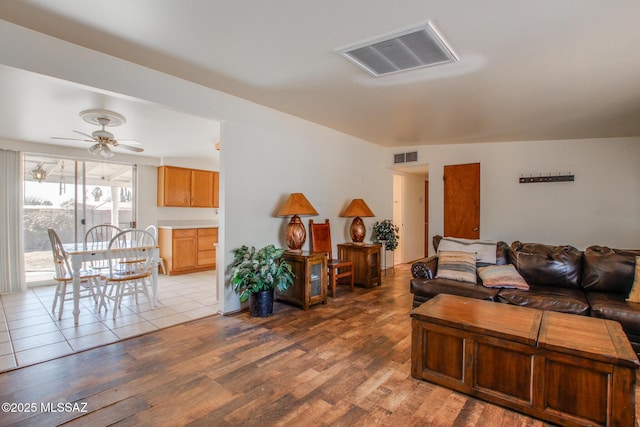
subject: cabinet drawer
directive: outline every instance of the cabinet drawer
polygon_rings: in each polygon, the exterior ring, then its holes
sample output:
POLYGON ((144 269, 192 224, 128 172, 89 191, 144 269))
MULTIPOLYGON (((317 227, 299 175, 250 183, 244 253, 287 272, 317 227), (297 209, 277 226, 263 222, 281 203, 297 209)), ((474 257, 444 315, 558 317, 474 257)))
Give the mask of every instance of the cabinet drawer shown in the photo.
POLYGON ((199 228, 197 231, 199 237, 206 236, 215 236, 217 240, 218 233, 218 229, 216 228, 199 228))
POLYGON ((196 229, 174 229, 173 232, 173 238, 196 237, 196 229))
POLYGON ((217 237, 211 236, 199 236, 197 240, 198 250, 199 251, 209 251, 214 249, 214 244, 217 243, 217 237))
POLYGON ((216 259, 216 250, 210 250, 206 251, 199 251, 197 257, 197 266, 199 267, 215 265, 216 259))

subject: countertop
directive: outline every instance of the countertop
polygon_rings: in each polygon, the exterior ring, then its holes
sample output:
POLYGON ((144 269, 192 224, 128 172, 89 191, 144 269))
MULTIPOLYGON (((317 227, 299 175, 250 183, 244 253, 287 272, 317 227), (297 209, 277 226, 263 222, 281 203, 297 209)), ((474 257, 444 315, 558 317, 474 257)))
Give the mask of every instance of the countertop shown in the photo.
POLYGON ((175 221, 168 223, 158 224, 158 228, 169 229, 177 229, 200 228, 217 228, 219 225, 218 221, 212 220, 214 221, 175 221))

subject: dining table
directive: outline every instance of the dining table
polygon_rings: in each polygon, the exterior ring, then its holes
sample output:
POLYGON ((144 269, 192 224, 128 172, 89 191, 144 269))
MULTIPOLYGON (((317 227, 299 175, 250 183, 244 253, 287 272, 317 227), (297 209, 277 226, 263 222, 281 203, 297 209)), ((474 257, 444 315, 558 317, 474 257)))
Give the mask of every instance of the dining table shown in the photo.
MULTIPOLYGON (((117 257, 117 249, 109 252, 109 242, 90 242, 86 243, 73 243, 63 244, 63 248, 71 261, 73 294, 73 307, 74 323, 77 325, 79 321, 80 307, 79 300, 81 283, 80 272, 82 269, 83 263, 88 262, 109 259, 112 255, 117 257)), ((153 308, 157 305, 157 293, 158 271, 159 247, 155 246, 153 254, 154 262, 152 262, 152 273, 151 280, 152 293, 151 304, 153 308)))

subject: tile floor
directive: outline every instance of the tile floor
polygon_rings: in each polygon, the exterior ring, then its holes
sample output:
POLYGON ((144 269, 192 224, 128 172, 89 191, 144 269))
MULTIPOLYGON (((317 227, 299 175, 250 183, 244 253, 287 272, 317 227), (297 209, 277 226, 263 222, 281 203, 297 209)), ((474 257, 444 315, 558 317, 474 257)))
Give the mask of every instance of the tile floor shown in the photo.
POLYGON ((175 276, 158 275, 158 305, 153 309, 142 295, 137 307, 132 297, 122 303, 115 320, 110 306, 108 312, 98 310, 91 299, 80 299, 81 309, 78 326, 74 325, 72 312, 73 308, 72 300, 65 302, 62 319, 57 321, 57 309, 54 315, 51 310, 55 286, 45 286, 30 288, 24 293, 0 296, 0 371, 36 363, 79 351, 113 342, 198 318, 218 313, 216 294, 216 277, 215 270, 175 276))

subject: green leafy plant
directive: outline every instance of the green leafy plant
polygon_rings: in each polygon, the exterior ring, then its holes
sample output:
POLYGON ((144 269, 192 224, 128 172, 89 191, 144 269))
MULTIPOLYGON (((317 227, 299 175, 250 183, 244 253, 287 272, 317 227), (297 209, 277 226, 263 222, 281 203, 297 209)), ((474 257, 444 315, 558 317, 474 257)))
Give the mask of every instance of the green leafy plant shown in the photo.
POLYGON ((243 245, 242 247, 233 251, 234 255, 234 260, 231 266, 232 270, 232 274, 230 282, 233 289, 239 296, 241 302, 247 301, 251 293, 253 293, 276 288, 281 291, 285 291, 293 282, 294 275, 290 264, 281 259, 285 249, 276 249, 273 245, 269 245, 259 250, 243 245))
POLYGON ((393 224, 392 221, 387 219, 381 222, 376 222, 373 227, 373 234, 372 241, 375 243, 380 243, 384 242, 386 250, 394 251, 398 247, 399 231, 399 227, 393 224))

